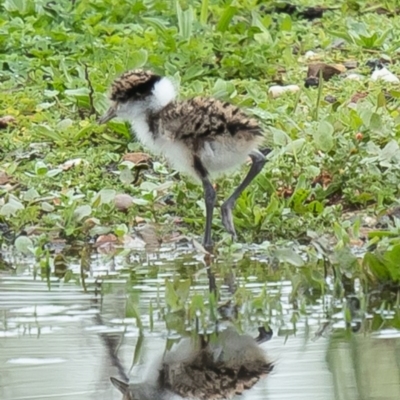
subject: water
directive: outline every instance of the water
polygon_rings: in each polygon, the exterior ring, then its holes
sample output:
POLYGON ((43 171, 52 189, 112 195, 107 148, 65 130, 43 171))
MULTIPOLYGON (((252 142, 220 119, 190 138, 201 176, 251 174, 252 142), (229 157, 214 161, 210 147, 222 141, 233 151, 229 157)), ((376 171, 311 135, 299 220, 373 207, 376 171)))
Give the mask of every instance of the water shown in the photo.
MULTIPOLYGON (((196 294, 208 302, 209 278, 202 256, 186 249, 178 252, 167 251, 154 254, 134 253, 123 256, 96 255, 91 258, 90 269, 84 285, 76 283, 81 273, 78 259, 68 260, 74 277, 67 284, 53 277, 48 281, 33 277, 33 260, 12 260, 17 269, 16 273, 0 272, 0 400, 41 399, 109 399, 121 399, 121 395, 112 387, 108 377, 119 374, 104 338, 115 338, 118 358, 131 381, 138 381, 155 374, 155 369, 166 348, 195 326, 195 319, 188 317, 189 304, 196 294), (174 298, 166 287, 166 280, 170 281, 191 279, 187 302, 186 312, 171 312, 174 298)), ((244 399, 349 400, 400 399, 400 332, 389 323, 399 316, 396 310, 389 311, 376 308, 369 314, 353 316, 353 329, 346 329, 344 302, 328 293, 314 294, 299 293, 292 299, 292 278, 287 268, 276 273, 259 253, 248 256, 232 257, 229 262, 219 260, 213 264, 212 271, 220 291, 220 304, 233 299, 239 304, 238 325, 252 336, 257 336, 257 327, 268 321, 274 332, 272 339, 262 345, 269 359, 276 363, 273 372, 240 398, 244 399), (381 323, 379 330, 371 327, 378 319, 381 323)), ((206 317, 197 321, 202 329, 212 330, 213 326, 206 317)), ((184 296, 184 286, 177 285, 177 291, 184 296)))

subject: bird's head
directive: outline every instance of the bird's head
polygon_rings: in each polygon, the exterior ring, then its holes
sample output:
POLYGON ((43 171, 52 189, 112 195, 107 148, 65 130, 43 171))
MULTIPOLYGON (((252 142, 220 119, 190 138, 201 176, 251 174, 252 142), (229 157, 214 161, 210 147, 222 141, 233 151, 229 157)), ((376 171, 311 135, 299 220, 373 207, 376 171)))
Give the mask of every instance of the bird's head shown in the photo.
POLYGON ((140 70, 132 70, 126 72, 114 81, 111 87, 111 93, 110 98, 112 103, 108 111, 97 121, 101 124, 105 123, 115 117, 119 117, 126 120, 132 120, 140 114, 148 112, 155 112, 159 111, 176 98, 176 90, 171 80, 166 77, 162 77, 150 71, 140 70))

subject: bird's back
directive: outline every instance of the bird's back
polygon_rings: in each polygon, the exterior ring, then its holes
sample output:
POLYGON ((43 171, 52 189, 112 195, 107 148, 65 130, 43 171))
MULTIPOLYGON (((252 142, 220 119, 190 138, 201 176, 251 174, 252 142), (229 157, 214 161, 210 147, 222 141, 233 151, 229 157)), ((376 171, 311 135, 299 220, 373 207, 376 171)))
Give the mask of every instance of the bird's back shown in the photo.
POLYGON ((262 131, 256 120, 248 116, 239 108, 229 103, 220 101, 212 98, 196 97, 188 100, 172 102, 159 112, 159 116, 165 131, 176 139, 181 140, 215 140, 222 136, 239 139, 240 138, 251 141, 258 136, 262 136, 262 131))

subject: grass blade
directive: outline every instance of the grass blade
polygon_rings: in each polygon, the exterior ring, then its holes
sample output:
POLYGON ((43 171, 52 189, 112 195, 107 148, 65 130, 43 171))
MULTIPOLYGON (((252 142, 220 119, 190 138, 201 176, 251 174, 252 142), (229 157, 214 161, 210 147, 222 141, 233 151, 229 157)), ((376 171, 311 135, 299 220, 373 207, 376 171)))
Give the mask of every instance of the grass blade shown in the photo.
POLYGON ((228 6, 224 12, 223 13, 216 27, 217 31, 224 32, 226 31, 232 19, 237 12, 239 8, 232 6, 228 6))

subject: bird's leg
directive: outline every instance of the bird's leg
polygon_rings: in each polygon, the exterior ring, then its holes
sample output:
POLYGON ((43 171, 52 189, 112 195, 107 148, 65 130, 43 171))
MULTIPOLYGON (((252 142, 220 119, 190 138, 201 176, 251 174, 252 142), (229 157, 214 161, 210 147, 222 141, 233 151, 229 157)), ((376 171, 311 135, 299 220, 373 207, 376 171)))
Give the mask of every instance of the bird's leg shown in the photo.
POLYGON ((204 235, 203 244, 206 249, 211 248, 213 243, 211 236, 212 220, 216 197, 216 193, 211 183, 208 178, 202 179, 204 191, 206 211, 206 218, 205 231, 204 235))
POLYGON ((208 177, 208 172, 203 165, 199 157, 195 155, 194 160, 194 168, 201 180, 203 185, 205 202, 206 210, 206 217, 205 230, 203 242, 203 246, 207 249, 211 249, 213 244, 211 236, 212 221, 213 213, 214 208, 216 199, 216 193, 208 177))
POLYGON ((227 231, 231 234, 234 239, 236 239, 236 234, 233 222, 232 210, 234 206, 236 201, 241 194, 245 189, 260 172, 265 164, 266 160, 265 156, 261 152, 257 150, 253 150, 249 155, 252 161, 251 167, 248 173, 242 182, 235 190, 229 198, 225 201, 221 207, 222 223, 227 231))

